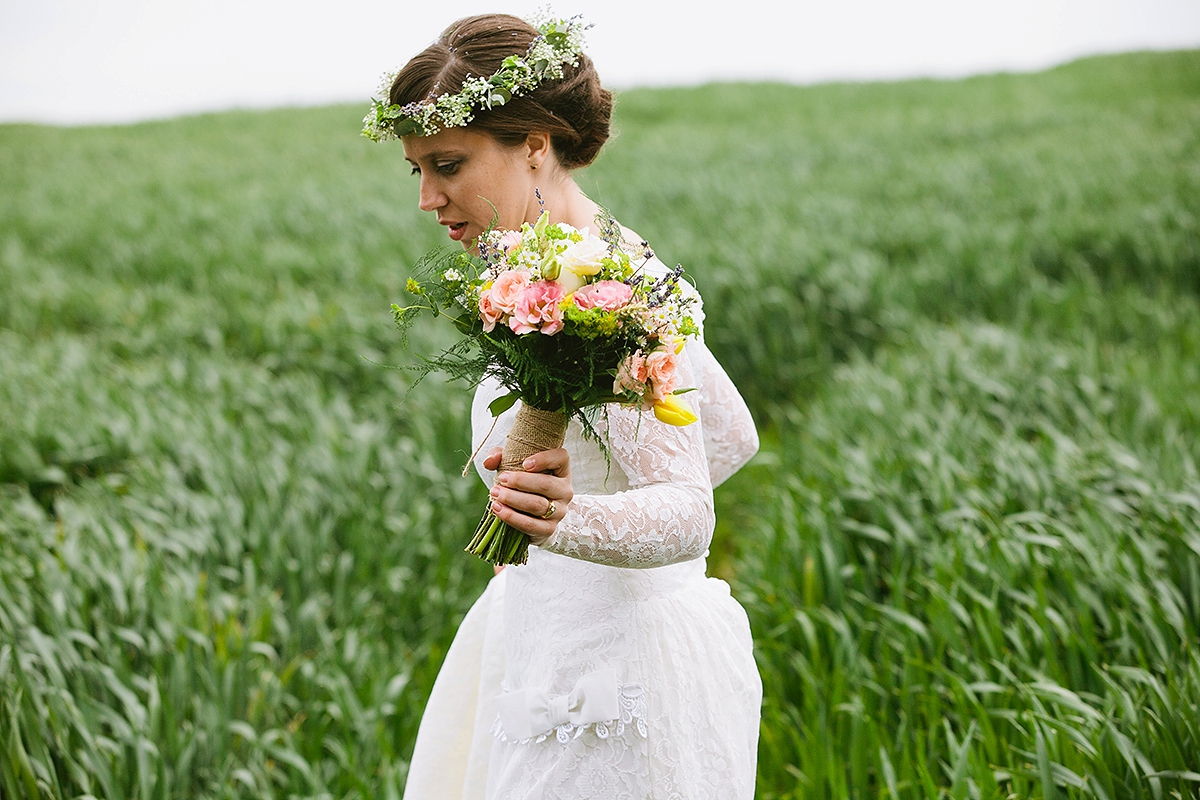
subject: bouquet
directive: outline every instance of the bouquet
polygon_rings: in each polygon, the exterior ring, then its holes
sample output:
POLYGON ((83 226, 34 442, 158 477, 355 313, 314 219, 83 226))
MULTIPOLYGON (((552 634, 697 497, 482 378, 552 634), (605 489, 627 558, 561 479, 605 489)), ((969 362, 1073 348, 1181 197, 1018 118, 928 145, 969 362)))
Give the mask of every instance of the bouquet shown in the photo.
MULTIPOLYGON (((420 301, 407 307, 392 306, 394 318, 403 335, 424 311, 452 320, 464 338, 416 367, 421 376, 437 370, 475 385, 492 376, 508 390, 488 407, 495 418, 522 400, 514 426, 506 439, 500 470, 520 470, 523 460, 537 452, 562 446, 569 418, 579 419, 585 435, 604 445, 593 424, 596 410, 612 402, 652 411, 662 423, 685 426, 698 419, 679 396, 691 389, 676 386, 676 359, 687 338, 699 332, 689 310, 695 296, 682 291, 682 266, 656 275, 646 269, 653 256, 644 242, 632 256, 624 250, 616 221, 602 217, 597 233, 550 221, 544 209, 535 224, 524 223, 520 230, 489 230, 480 237, 477 256, 462 252, 426 255, 406 289, 420 301)), ((529 539, 493 515, 490 504, 466 550, 496 565, 525 563, 529 539)))

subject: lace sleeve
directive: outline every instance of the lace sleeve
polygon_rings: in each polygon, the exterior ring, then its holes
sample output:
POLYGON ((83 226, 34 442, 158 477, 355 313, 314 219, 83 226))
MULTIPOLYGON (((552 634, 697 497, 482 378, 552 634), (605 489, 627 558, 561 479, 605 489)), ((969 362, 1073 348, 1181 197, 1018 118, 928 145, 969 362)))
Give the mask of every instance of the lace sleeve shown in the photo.
POLYGON ((711 485, 716 488, 744 465, 758 450, 759 442, 752 416, 732 381, 703 342, 693 342, 688 345, 699 391, 692 395, 697 397, 703 421, 705 442, 711 485))
MULTIPOLYGON (((576 495, 553 537, 543 545, 544 549, 583 560, 630 568, 650 568, 701 557, 707 550, 715 524, 711 484, 705 450, 703 408, 699 409, 701 421, 679 428, 661 423, 652 414, 614 406, 608 411, 606 433, 614 467, 624 470, 631 488, 611 495, 576 495)), ((696 385, 697 376, 689 361, 690 343, 680 360, 679 386, 696 385)))
MULTIPOLYGON (((699 293, 691 284, 684 282, 681 289, 693 300, 692 315, 700 330, 699 338, 689 343, 688 349, 695 372, 695 386, 700 390, 689 396, 699 408, 703 421, 704 441, 709 467, 711 486, 716 488, 744 465, 758 450, 759 442, 753 419, 743 399, 730 378, 704 343, 703 326, 705 317, 702 298, 699 293)), ((658 262, 662 270, 666 267, 658 262)))

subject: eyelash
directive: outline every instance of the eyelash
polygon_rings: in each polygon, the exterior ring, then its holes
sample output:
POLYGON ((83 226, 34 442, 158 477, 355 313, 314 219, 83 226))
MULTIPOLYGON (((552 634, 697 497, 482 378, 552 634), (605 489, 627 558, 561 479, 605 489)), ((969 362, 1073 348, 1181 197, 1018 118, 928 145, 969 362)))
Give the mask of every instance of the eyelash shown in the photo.
MULTIPOLYGON (((454 174, 457 170, 461 162, 455 161, 435 165, 435 169, 439 174, 449 176, 454 174)), ((411 170, 411 175, 419 175, 421 172, 420 167, 414 164, 411 170)))

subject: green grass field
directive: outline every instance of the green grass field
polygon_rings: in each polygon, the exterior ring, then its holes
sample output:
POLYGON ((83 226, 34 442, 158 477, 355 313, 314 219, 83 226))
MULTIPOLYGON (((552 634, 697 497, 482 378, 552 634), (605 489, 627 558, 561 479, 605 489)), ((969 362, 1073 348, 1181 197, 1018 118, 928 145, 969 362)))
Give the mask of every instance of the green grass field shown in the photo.
MULTIPOLYGON (((748 398, 764 436, 761 455, 717 493, 719 522, 709 570, 729 580, 751 617, 765 689, 758 778, 759 798, 1174 798, 1200 795, 1200 51, 1093 58, 1037 75, 808 87, 728 85, 622 93, 612 143, 580 184, 692 275, 706 298, 707 339, 748 398)), ((0 798, 399 797, 422 707, 457 624, 491 572, 462 552, 485 494, 479 481, 457 476, 466 455, 467 390, 427 381, 402 402, 410 376, 377 365, 407 363, 389 321, 411 264, 445 234, 416 210, 416 187, 397 146, 374 146, 356 136, 364 106, 210 115, 120 127, 0 126, 0 798)))

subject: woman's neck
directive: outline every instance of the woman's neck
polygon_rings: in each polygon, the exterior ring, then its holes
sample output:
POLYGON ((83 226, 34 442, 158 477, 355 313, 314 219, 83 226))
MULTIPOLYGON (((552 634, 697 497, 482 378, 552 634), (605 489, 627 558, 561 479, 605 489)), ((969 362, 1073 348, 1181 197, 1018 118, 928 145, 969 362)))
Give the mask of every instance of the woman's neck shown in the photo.
POLYGON ((595 216, 600 212, 600 207, 586 196, 571 177, 568 175, 551 186, 540 189, 551 223, 566 223, 578 229, 596 226, 595 216))

